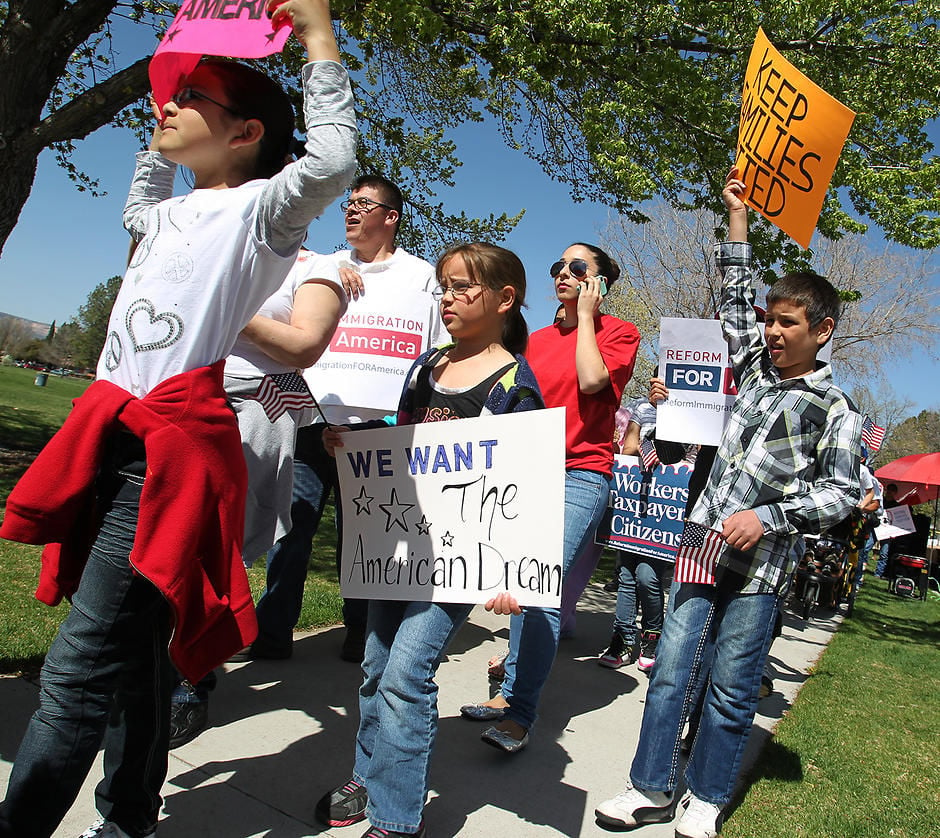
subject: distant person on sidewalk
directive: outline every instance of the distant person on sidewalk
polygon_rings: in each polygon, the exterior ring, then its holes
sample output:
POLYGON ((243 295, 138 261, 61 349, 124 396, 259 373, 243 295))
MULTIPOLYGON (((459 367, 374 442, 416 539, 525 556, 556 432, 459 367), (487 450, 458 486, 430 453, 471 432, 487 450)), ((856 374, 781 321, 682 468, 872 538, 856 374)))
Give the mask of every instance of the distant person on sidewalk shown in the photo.
MULTIPOLYGON (((355 334, 356 327, 352 322, 371 297, 397 296, 411 306, 406 318, 419 324, 421 340, 426 348, 438 344, 447 336, 431 293, 435 286, 433 266, 395 245, 405 203, 397 185, 379 175, 363 175, 354 182, 348 199, 340 206, 345 216, 347 241, 352 249, 337 252, 330 257, 337 267, 349 302, 336 339, 355 334)), ((256 607, 260 633, 254 643, 234 660, 285 659, 292 655, 293 631, 299 619, 313 540, 331 492, 335 500, 337 537, 336 563, 339 574, 342 549, 342 501, 337 492, 338 479, 334 460, 323 448, 322 435, 327 426, 320 422, 299 429, 294 460, 294 490, 290 531, 268 551, 266 587, 256 607)), ((352 356, 337 349, 325 351, 320 366, 314 365, 304 375, 329 424, 353 427, 395 413, 394 392, 389 402, 356 381, 364 375, 351 369, 340 386, 324 393, 322 365, 342 362, 352 356)), ((344 660, 360 663, 363 654, 368 601, 364 600, 344 600, 343 614, 346 631, 341 653, 344 660)), ((403 365, 402 374, 421 351, 419 344, 403 365)))
MULTIPOLYGON (((876 567, 875 575, 880 578, 885 577, 891 552, 892 543, 892 539, 883 539, 879 544, 879 556, 876 567)), ((897 495, 898 489, 896 483, 889 483, 884 486, 882 505, 882 512, 898 505, 897 495)))
MULTIPOLYGON (((636 661, 638 670, 648 674, 653 668, 659 639, 662 632, 666 591, 672 580, 674 562, 664 558, 650 556, 627 550, 618 550, 617 575, 618 582, 615 615, 610 643, 607 648, 598 658, 598 664, 606 668, 617 669, 636 661), (640 632, 638 637, 636 621, 638 603, 640 607, 640 632)), ((634 407, 623 443, 623 453, 640 457, 644 469, 648 472, 660 462, 654 438, 656 419, 656 408, 651 401, 643 399, 634 407)), ((671 446, 681 451, 683 457, 695 458, 695 446, 671 446)))
POLYGON ((676 838, 716 838, 724 808, 730 803, 760 693, 762 672, 779 606, 795 566, 793 546, 802 533, 820 532, 843 520, 860 498, 858 482, 861 418, 845 395, 834 385, 829 367, 816 361, 816 353, 831 337, 842 306, 837 292, 824 278, 806 272, 781 277, 769 290, 764 342, 752 305, 754 299, 743 182, 732 167, 722 195, 729 212, 729 241, 717 246, 718 264, 725 278, 720 313, 738 394, 705 489, 687 520, 677 558, 675 582, 646 701, 638 744, 625 791, 595 809, 599 823, 618 829, 670 821, 675 814, 678 765, 683 729, 702 670, 709 672, 699 729, 685 771, 689 802, 675 829, 676 838))

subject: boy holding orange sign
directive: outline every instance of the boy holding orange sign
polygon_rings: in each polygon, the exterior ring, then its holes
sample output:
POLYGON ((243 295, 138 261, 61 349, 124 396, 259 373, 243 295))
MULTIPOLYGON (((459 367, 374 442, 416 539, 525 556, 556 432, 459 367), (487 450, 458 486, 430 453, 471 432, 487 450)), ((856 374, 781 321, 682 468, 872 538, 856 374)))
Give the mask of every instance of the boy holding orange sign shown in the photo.
POLYGON ((720 314, 738 394, 704 491, 687 518, 677 558, 674 584, 646 701, 638 745, 625 791, 595 808, 599 824, 618 829, 672 820, 677 806, 678 763, 684 726, 701 684, 705 686, 701 720, 684 773, 689 795, 674 834, 679 838, 716 838, 724 810, 731 800, 758 701, 764 662, 773 637, 778 604, 786 594, 803 533, 819 533, 842 521, 858 500, 861 417, 833 381, 828 365, 817 364, 816 353, 830 339, 840 312, 839 293, 823 278, 807 272, 781 277, 768 294, 764 345, 756 318, 747 232, 746 187, 735 167, 730 172, 722 195, 729 212, 729 241, 717 245, 717 260, 724 277, 720 314))

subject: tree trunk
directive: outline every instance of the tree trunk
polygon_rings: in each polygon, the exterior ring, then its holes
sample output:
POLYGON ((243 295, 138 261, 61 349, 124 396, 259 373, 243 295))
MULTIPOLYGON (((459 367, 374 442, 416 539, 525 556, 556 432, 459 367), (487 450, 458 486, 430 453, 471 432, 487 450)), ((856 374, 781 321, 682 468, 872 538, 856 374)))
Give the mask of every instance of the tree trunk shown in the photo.
POLYGON ((145 94, 147 89, 146 73, 147 59, 143 59, 76 96, 43 118, 44 110, 75 49, 101 28, 115 6, 116 0, 80 0, 70 3, 59 0, 22 0, 8 3, 7 15, 0 27, 0 253, 17 221, 33 185, 39 153, 53 143, 81 138, 112 120, 119 111, 145 94))

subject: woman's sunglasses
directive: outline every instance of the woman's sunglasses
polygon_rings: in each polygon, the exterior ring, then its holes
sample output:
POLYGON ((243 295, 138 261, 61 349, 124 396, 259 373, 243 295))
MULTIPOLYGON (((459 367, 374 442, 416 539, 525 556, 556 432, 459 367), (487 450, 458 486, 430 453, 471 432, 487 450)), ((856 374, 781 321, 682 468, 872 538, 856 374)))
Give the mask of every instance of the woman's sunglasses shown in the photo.
POLYGON ((583 279, 588 275, 589 271, 588 263, 582 259, 574 259, 567 263, 563 260, 560 260, 551 265, 549 271, 550 275, 553 279, 557 277, 565 266, 567 264, 571 276, 577 279, 583 279))

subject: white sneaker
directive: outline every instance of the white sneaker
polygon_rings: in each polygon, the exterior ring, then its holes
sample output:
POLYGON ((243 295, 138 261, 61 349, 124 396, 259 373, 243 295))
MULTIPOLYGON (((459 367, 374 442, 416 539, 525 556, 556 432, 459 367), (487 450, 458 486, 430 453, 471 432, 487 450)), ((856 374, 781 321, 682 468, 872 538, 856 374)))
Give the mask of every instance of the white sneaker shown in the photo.
MULTIPOLYGON (((102 818, 95 822, 84 832, 78 838, 131 838, 128 834, 115 824, 102 818)), ((147 834, 147 838, 153 838, 156 834, 155 830, 147 834)))
POLYGON ((595 816, 598 822, 604 825, 616 827, 628 827, 651 823, 661 823, 671 821, 675 812, 672 793, 636 789, 628 779, 625 791, 615 797, 600 804, 595 810, 595 816))
POLYGON ((675 832, 676 838, 716 838, 719 834, 720 828, 719 824, 722 812, 718 806, 711 804, 691 795, 686 810, 676 825, 675 832))

